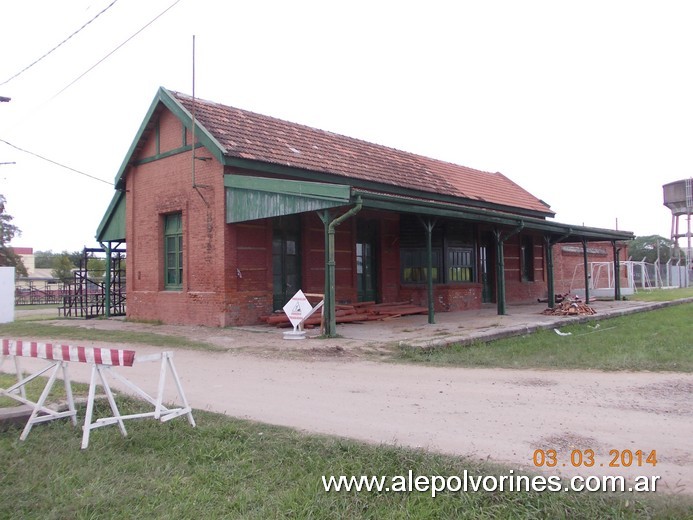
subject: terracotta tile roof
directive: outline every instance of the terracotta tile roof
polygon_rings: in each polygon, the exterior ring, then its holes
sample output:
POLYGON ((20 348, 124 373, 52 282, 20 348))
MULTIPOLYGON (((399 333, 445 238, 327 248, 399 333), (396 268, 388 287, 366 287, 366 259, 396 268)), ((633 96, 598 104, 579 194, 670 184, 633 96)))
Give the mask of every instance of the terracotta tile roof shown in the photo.
MULTIPOLYGON (((226 150, 227 156, 259 161, 337 175, 356 181, 365 181, 504 206, 532 212, 538 212, 545 216, 554 216, 549 206, 500 173, 486 172, 410 153, 322 130, 203 100, 196 99, 196 118, 226 150)), ((169 91, 188 111, 192 113, 192 98, 181 93, 169 91)))

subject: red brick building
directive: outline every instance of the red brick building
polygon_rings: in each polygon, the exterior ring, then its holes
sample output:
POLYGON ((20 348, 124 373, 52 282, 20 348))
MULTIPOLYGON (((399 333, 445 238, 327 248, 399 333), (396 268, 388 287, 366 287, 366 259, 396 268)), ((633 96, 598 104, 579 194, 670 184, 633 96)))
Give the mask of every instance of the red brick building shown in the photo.
POLYGON ((128 316, 174 323, 226 326, 257 323, 260 317, 282 307, 297 290, 326 294, 327 317, 334 302, 376 301, 380 302, 413 301, 430 307, 432 312, 474 309, 493 301, 504 314, 506 302, 530 302, 562 290, 554 286, 554 257, 561 244, 572 244, 585 252, 592 241, 606 241, 612 251, 623 241, 633 238, 632 233, 555 223, 550 207, 500 173, 485 172, 405 152, 172 92, 162 88, 157 94, 118 173, 115 196, 96 233, 100 243, 127 242, 128 316))

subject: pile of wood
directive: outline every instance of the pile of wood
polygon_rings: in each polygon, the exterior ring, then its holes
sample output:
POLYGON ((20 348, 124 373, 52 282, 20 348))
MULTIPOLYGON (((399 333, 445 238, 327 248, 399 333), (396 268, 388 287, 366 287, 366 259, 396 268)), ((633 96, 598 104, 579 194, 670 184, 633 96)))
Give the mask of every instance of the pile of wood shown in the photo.
POLYGON ((578 299, 565 299, 552 308, 547 308, 541 313, 545 315, 566 316, 591 315, 595 315, 596 311, 591 307, 578 299))
MULTIPOLYGON (((417 306, 408 301, 404 302, 384 303, 378 304, 372 302, 363 302, 347 305, 336 305, 335 309, 336 323, 360 323, 379 320, 383 321, 407 315, 420 314, 427 314, 428 310, 426 307, 417 306)), ((260 318, 268 324, 280 327, 290 327, 291 325, 286 315, 282 312, 278 312, 269 316, 260 318)), ((320 327, 322 318, 320 310, 304 322, 304 328, 320 327)))

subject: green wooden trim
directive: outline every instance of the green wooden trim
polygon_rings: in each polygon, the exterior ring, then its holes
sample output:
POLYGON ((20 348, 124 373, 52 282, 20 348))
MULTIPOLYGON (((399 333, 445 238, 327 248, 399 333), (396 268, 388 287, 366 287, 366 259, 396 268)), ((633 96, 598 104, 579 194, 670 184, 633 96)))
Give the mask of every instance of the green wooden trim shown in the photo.
MULTIPOLYGON (((196 117, 195 122, 195 136, 198 141, 203 144, 220 163, 224 163, 224 157, 228 152, 205 127, 204 127, 196 117)), ((167 90, 162 87, 159 90, 159 96, 161 103, 173 113, 183 124, 186 128, 192 128, 192 114, 167 90)))
POLYGON ((226 189, 226 223, 233 223, 272 217, 302 213, 312 211, 317 211, 349 204, 351 199, 351 190, 349 186, 299 181, 282 180, 254 177, 248 177, 233 175, 224 175, 224 182, 226 189))
MULTIPOLYGON (((162 159, 183 153, 188 152, 192 150, 192 145, 187 145, 174 149, 152 156, 141 159, 132 163, 132 164, 137 166, 153 162, 162 159)), ((195 148, 203 148, 204 146, 199 142, 195 148)))
POLYGON ((155 145, 156 155, 160 155, 160 122, 157 120, 155 127, 155 145))
POLYGON ((115 185, 116 189, 123 188, 125 181, 124 176, 126 171, 138 145, 159 105, 158 94, 150 106, 145 117, 140 126, 136 134, 135 138, 131 144, 119 169, 115 179, 115 185))
POLYGON ((489 216, 485 217, 462 210, 415 203, 411 200, 383 200, 379 197, 374 199, 369 199, 367 194, 360 193, 364 200, 364 206, 375 209, 379 209, 389 211, 446 217, 477 222, 481 221, 488 223, 499 224, 504 226, 511 225, 516 225, 520 218, 516 218, 512 219, 489 216))
POLYGON ((544 235, 544 240, 546 263, 547 280, 548 300, 548 308, 555 308, 555 293, 554 274, 553 251, 553 245, 550 237, 544 235))
POLYGON ((438 219, 430 219, 422 220, 426 233, 426 248, 427 270, 427 297, 428 319, 428 324, 435 324, 434 299, 433 283, 432 274, 433 270, 432 237, 432 233, 438 219))
MULTIPOLYGON (((454 196, 411 189, 359 179, 349 178, 332 173, 309 170, 288 166, 249 159, 225 156, 222 163, 226 166, 272 174, 283 175, 313 181, 319 181, 339 184, 348 180, 354 188, 378 191, 396 195, 429 199, 434 198, 438 201, 454 204, 460 204, 462 200, 466 206, 482 209, 494 209, 498 211, 508 211, 517 212, 518 208, 510 206, 499 205, 472 199, 463 199, 454 196)), ((522 215, 539 218, 551 217, 555 214, 551 211, 543 212, 528 210, 520 210, 522 215)))
POLYGON ((125 212, 126 200, 124 191, 117 191, 114 195, 98 227, 95 237, 98 242, 124 241, 126 232, 126 210, 125 212))
POLYGON ((183 248, 182 242, 183 232, 183 223, 182 212, 176 212, 164 216, 164 228, 163 232, 164 250, 163 266, 164 280, 164 286, 165 290, 182 290, 183 284, 183 278, 184 260, 181 259, 183 248), (170 270, 174 270, 175 281, 169 281, 168 275, 170 270), (169 265, 169 254, 174 253, 174 266, 169 265), (169 247, 169 239, 173 239, 174 244, 172 248, 169 247))
POLYGON ((314 198, 324 200, 338 201, 345 204, 349 203, 351 194, 351 187, 347 185, 340 185, 324 183, 311 182, 246 176, 232 175, 227 175, 224 175, 224 183, 225 187, 274 193, 278 194, 293 195, 314 198))
MULTIPOLYGON (((128 167, 130 165, 138 145, 151 123, 153 118, 162 105, 170 110, 182 123, 184 127, 192 128, 192 116, 174 97, 169 91, 162 87, 160 87, 151 104, 117 173, 115 181, 115 188, 124 188, 124 177, 128 167)), ((224 162, 223 158, 226 152, 223 146, 196 120, 196 125, 195 134, 200 144, 209 150, 212 154, 220 163, 224 162)))
POLYGON ((439 216, 497 225, 516 227, 520 222, 524 223, 526 229, 558 236, 557 242, 581 242, 583 238, 594 241, 617 240, 630 240, 634 238, 633 234, 629 232, 569 225, 498 212, 477 210, 472 208, 460 208, 450 205, 433 201, 422 201, 360 191, 356 188, 353 193, 362 196, 366 207, 391 211, 439 216))

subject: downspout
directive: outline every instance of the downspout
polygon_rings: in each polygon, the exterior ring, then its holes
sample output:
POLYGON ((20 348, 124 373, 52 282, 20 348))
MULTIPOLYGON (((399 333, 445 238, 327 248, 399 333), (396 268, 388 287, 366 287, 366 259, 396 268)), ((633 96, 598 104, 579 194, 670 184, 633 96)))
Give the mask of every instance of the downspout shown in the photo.
POLYGON ((584 272, 585 294, 585 303, 589 304, 590 300, 589 285, 588 260, 587 239, 583 237, 582 239, 583 253, 583 266, 584 272))
POLYGON ((497 288, 497 315, 506 315, 505 293, 504 253, 503 248, 504 242, 521 231, 524 227, 524 221, 520 221, 517 227, 504 235, 497 227, 493 232, 496 240, 496 252, 497 264, 496 268, 497 288))
POLYGON ((357 196, 356 202, 355 206, 340 216, 329 222, 327 226, 327 256, 325 294, 325 337, 336 337, 336 321, 335 308, 336 304, 335 293, 335 228, 344 221, 358 213, 363 207, 361 196, 357 196))
POLYGON ((620 261, 619 256, 620 248, 617 248, 616 241, 612 241, 613 253, 614 261, 614 290, 615 288, 614 297, 615 301, 621 301, 620 273, 620 261))

